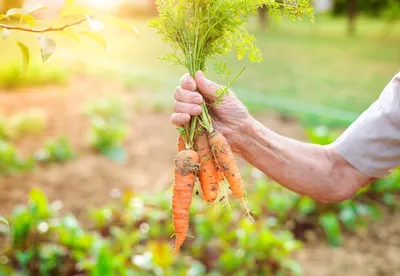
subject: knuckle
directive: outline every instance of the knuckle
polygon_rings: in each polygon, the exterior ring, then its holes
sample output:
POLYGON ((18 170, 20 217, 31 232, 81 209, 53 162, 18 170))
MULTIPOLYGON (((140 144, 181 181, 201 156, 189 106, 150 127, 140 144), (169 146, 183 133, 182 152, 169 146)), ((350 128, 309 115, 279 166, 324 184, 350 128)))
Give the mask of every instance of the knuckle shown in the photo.
POLYGON ((179 106, 179 102, 175 100, 173 104, 173 107, 175 111, 176 111, 176 110, 179 106))
POLYGON ((193 105, 191 109, 192 109, 193 114, 198 115, 201 113, 201 108, 200 110, 199 106, 195 105, 193 105))

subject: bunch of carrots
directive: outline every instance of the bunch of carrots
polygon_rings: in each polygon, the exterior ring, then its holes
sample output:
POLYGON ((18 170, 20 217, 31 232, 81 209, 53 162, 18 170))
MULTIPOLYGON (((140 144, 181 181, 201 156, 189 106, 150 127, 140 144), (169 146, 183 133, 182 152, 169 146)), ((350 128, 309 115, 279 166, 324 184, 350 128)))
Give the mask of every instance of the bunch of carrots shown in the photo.
MULTIPOLYGON (((175 65, 183 65, 193 77, 198 70, 206 71, 206 62, 217 55, 223 55, 233 51, 239 60, 246 56, 253 62, 260 62, 262 58, 260 51, 254 44, 255 40, 253 36, 248 33, 244 26, 249 14, 254 13, 263 5, 267 6, 270 13, 277 15, 283 12, 291 18, 299 17, 303 13, 312 14, 312 9, 309 4, 309 0, 287 0, 282 3, 269 0, 158 0, 157 5, 159 16, 151 22, 150 26, 156 28, 164 41, 172 46, 173 52, 161 58, 175 65)), ((248 212, 244 199, 245 194, 243 181, 229 145, 223 135, 213 128, 213 120, 209 113, 209 105, 203 101, 201 115, 192 117, 190 123, 179 129, 178 153, 175 159, 175 178, 172 203, 173 221, 176 236, 174 254, 178 253, 187 236, 189 225, 189 213, 196 180, 199 180, 204 200, 213 204, 219 195, 221 182, 226 179, 234 196, 241 200, 248 212)), ((218 105, 225 95, 229 94, 229 86, 238 76, 226 87, 222 87, 217 91, 218 97, 214 104, 218 105)), ((226 72, 226 64, 220 62, 219 71, 229 76, 229 72, 226 72)))
POLYGON ((230 147, 225 138, 219 131, 215 130, 210 133, 200 126, 199 131, 195 138, 193 150, 185 147, 183 136, 179 135, 178 146, 178 153, 175 159, 175 178, 172 203, 173 221, 175 229, 176 239, 174 252, 177 253, 184 242, 188 233, 189 223, 189 215, 191 202, 196 180, 198 178, 204 200, 209 203, 214 203, 218 196, 220 185, 224 178, 228 181, 233 195, 240 199, 246 208, 244 201, 244 184, 239 170, 237 166, 230 147))

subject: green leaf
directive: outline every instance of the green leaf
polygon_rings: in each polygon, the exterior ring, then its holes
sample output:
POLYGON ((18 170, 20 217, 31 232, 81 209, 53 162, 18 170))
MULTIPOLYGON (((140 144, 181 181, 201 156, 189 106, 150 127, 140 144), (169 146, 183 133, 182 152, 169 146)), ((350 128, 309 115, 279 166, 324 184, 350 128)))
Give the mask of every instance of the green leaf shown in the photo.
POLYGON ((90 29, 92 32, 96 32, 102 30, 104 27, 104 23, 101 22, 96 20, 91 19, 87 14, 86 17, 86 18, 88 22, 90 29))
POLYGON ((180 135, 185 136, 186 134, 185 129, 183 128, 176 128, 180 135))
POLYGON ((26 14, 22 16, 21 19, 21 25, 23 20, 24 21, 31 27, 33 27, 35 25, 36 21, 34 17, 28 14, 26 14))
POLYGON ((46 197, 42 191, 36 188, 34 189, 32 189, 29 195, 29 197, 31 201, 33 204, 33 206, 39 216, 42 217, 43 215, 47 215, 48 211, 48 202, 46 197))
POLYGON ((26 266, 33 257, 35 253, 34 247, 24 252, 20 251, 17 251, 16 254, 17 259, 20 264, 24 267, 26 266))
POLYGON ((115 24, 123 28, 128 30, 129 31, 135 33, 138 37, 140 34, 137 28, 132 27, 129 23, 123 20, 116 17, 110 16, 106 17, 103 21, 115 24))
POLYGON ((315 201, 308 197, 302 197, 299 201, 299 203, 298 208, 301 215, 306 216, 315 211, 316 207, 315 201))
POLYGON ((45 9, 46 7, 45 5, 38 3, 34 2, 30 2, 23 6, 23 8, 24 14, 28 14, 34 12, 38 10, 45 9))
POLYGON ((0 223, 2 223, 8 226, 9 226, 9 224, 7 220, 2 216, 0 216, 0 223))
POLYGON ((54 40, 51 38, 43 34, 39 34, 37 37, 37 39, 38 39, 41 51, 41 54, 43 62, 47 61, 49 57, 53 54, 56 48, 56 44, 54 40))
POLYGON ((101 36, 97 33, 90 32, 86 31, 81 32, 81 33, 87 36, 95 41, 99 44, 104 48, 105 48, 107 52, 109 52, 109 48, 107 43, 102 36, 101 36))
POLYGON ((374 220, 378 220, 381 219, 382 215, 381 209, 376 205, 374 204, 370 204, 367 206, 368 212, 368 213, 374 220))
POLYGON ((80 39, 79 34, 78 34, 74 32, 69 29, 63 29, 65 30, 59 32, 57 33, 65 36, 67 36, 75 40, 78 42, 80 42, 80 39))
POLYGON ((3 14, 0 14, 0 21, 5 18, 7 17, 3 14))
POLYGON ((323 228, 328 240, 328 241, 332 246, 337 247, 341 245, 342 241, 342 236, 339 222, 335 214, 331 213, 326 213, 319 218, 319 223, 323 228))
POLYGON ((13 8, 11 9, 6 12, 6 18, 9 18, 11 16, 15 16, 22 17, 25 13, 23 9, 19 8, 13 8))
POLYGON ((396 199, 394 195, 392 194, 385 193, 382 197, 383 202, 388 205, 391 206, 397 205, 396 204, 396 199))
POLYGON ((339 214, 339 216, 340 220, 344 223, 347 228, 353 231, 355 230, 356 222, 357 215, 352 205, 346 205, 346 206, 342 208, 339 214))
POLYGON ((15 42, 17 43, 20 49, 21 53, 23 57, 23 62, 25 72, 26 71, 29 65, 30 59, 30 54, 29 49, 26 45, 19 41, 15 42))
POLYGON ((103 152, 104 155, 110 159, 114 161, 119 163, 123 163, 126 159, 126 152, 124 148, 122 147, 116 147, 107 150, 103 152))

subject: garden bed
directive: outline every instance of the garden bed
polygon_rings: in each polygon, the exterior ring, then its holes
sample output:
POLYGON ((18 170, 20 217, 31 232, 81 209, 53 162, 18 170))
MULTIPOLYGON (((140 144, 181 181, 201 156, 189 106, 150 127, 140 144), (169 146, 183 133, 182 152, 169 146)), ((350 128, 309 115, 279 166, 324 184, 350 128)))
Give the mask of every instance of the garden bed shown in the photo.
MULTIPOLYGON (((103 206, 108 203, 111 194, 121 190, 132 190, 140 194, 162 193, 172 185, 172 163, 175 153, 175 144, 177 136, 175 129, 169 122, 170 109, 155 112, 145 106, 150 106, 152 102, 143 102, 139 112, 135 103, 137 98, 143 98, 144 91, 128 91, 118 83, 100 81, 92 78, 76 77, 65 87, 51 86, 40 88, 27 88, 12 92, 0 91, 0 99, 1 113, 7 116, 33 108, 43 109, 46 116, 46 128, 44 132, 32 137, 25 137, 15 142, 24 155, 30 154, 43 145, 45 140, 60 134, 65 134, 78 154, 77 158, 64 164, 39 165, 33 172, 0 178, 0 214, 8 216, 16 205, 27 202, 29 191, 34 187, 40 188, 51 201, 60 200, 63 205, 63 212, 71 212, 81 220, 86 218, 88 208, 92 206, 103 206), (82 114, 82 105, 100 96, 110 94, 120 97, 125 101, 130 127, 129 137, 125 145, 127 157, 125 164, 118 164, 91 150, 86 141, 88 122, 82 114)), ((305 249, 296 256, 301 262, 306 275, 338 275, 339 270, 341 275, 396 275, 400 269, 400 262, 397 257, 400 253, 400 213, 391 214, 387 211, 382 222, 371 224, 368 231, 346 236, 342 247, 333 249, 328 247, 326 243, 318 238, 306 245, 305 249)), ((301 139, 305 138, 302 128, 295 122, 270 113, 257 116, 259 120, 281 134, 294 138, 301 139)), ((241 159, 240 164, 246 164, 241 159)))

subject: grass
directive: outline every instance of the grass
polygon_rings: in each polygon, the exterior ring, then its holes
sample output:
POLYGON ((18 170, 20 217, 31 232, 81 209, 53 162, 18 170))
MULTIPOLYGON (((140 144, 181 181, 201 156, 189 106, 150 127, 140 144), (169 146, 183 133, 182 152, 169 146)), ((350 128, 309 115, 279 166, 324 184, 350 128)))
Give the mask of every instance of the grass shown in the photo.
MULTIPOLYGON (((400 22, 392 24, 390 28, 383 22, 362 17, 358 21, 358 34, 352 38, 346 36, 346 21, 342 19, 333 19, 327 16, 319 16, 315 24, 311 24, 307 19, 295 24, 284 21, 272 24, 267 32, 263 32, 259 29, 255 17, 250 23, 250 28, 257 37, 258 44, 264 56, 264 61, 260 64, 249 64, 245 62, 236 62, 233 56, 225 58, 235 74, 244 66, 248 68, 235 84, 234 89, 240 98, 245 101, 250 110, 255 111, 271 108, 301 117, 308 123, 348 124, 353 120, 375 100, 389 81, 400 69, 400 22)), ((109 42, 110 54, 90 40, 82 38, 82 44, 54 35, 57 41, 62 40, 53 61, 68 60, 68 64, 72 64, 75 72, 116 79, 123 82, 127 90, 142 88, 152 92, 150 98, 156 103, 165 102, 167 107, 172 101, 172 91, 179 83, 180 76, 186 71, 182 68, 173 68, 156 58, 168 50, 154 30, 147 27, 148 19, 131 21, 141 32, 140 38, 113 27, 108 27, 102 32, 109 42)), ((210 70, 209 77, 219 82, 224 82, 210 70)))

